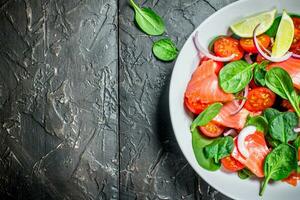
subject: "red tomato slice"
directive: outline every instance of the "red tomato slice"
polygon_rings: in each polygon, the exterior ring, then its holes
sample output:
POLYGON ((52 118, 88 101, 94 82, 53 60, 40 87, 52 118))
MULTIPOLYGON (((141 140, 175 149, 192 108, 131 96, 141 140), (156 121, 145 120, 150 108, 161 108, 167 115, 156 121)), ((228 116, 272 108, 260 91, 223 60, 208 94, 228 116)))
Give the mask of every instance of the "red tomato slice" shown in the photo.
POLYGON ((283 182, 287 182, 289 184, 293 186, 297 186, 298 181, 300 180, 300 174, 295 172, 292 172, 289 177, 282 180, 283 182))
POLYGON ((248 95, 247 100, 245 104, 245 108, 250 111, 256 112, 257 111, 261 111, 272 106, 275 102, 276 96, 272 91, 267 88, 263 87, 259 87, 251 90, 248 95))
POLYGON ((210 104, 201 103, 201 101, 196 101, 190 102, 188 98, 184 98, 184 101, 185 105, 189 111, 190 111, 195 114, 199 114, 209 106, 210 104))
POLYGON ((292 19, 294 23, 294 39, 292 44, 290 48, 290 51, 297 54, 300 54, 300 18, 295 17, 293 18, 292 19))
POLYGON ((222 37, 218 39, 217 39, 214 44, 214 51, 217 56, 224 57, 228 57, 234 54, 235 56, 232 61, 240 60, 243 56, 244 54, 244 50, 240 47, 239 42, 238 40, 230 37, 222 37))
POLYGON ((249 157, 247 158, 245 157, 239 152, 237 144, 237 138, 235 138, 235 145, 233 150, 231 154, 231 156, 247 167, 248 169, 258 177, 263 177, 264 175, 263 168, 265 157, 268 155, 269 151, 265 140, 264 135, 262 132, 256 131, 255 133, 250 135, 245 138, 245 147, 249 153, 249 157))
MULTIPOLYGON (((258 52, 254 44, 254 42, 252 38, 242 38, 240 41, 240 46, 246 51, 250 53, 258 53, 258 52)), ((263 48, 268 48, 270 44, 271 40, 269 36, 265 34, 258 36, 257 38, 259 42, 260 46, 265 47, 263 48)))
POLYGON ((222 159, 221 160, 222 165, 225 169, 229 171, 234 172, 238 171, 244 168, 245 166, 231 156, 228 156, 222 159))
POLYGON ((296 17, 293 17, 292 20, 293 20, 295 29, 299 29, 300 31, 300 18, 296 17))
POLYGON ((205 136, 210 137, 217 137, 221 135, 224 131, 224 127, 218 125, 212 122, 209 122, 207 125, 203 126, 200 127, 200 130, 205 136))

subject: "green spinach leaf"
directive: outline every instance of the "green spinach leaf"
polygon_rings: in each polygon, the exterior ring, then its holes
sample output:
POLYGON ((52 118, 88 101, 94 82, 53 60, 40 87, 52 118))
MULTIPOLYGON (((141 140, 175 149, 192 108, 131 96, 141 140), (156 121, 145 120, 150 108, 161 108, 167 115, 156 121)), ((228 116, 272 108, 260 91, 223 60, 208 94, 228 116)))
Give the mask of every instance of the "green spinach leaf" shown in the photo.
POLYGON ((296 114, 292 112, 285 112, 283 113, 282 113, 273 118, 269 125, 269 133, 272 137, 274 139, 278 140, 283 143, 287 143, 287 142, 295 140, 297 136, 297 133, 293 130, 298 124, 298 118, 296 114))
POLYGON ((276 17, 271 27, 267 30, 265 34, 269 35, 271 37, 275 37, 277 33, 278 28, 281 20, 282 16, 277 16, 279 17, 276 17))
POLYGON ((278 67, 274 67, 267 72, 266 77, 266 84, 268 88, 269 88, 275 93, 285 99, 288 99, 293 107, 298 116, 299 117, 300 117, 299 98, 293 86, 292 80, 289 74, 283 69, 278 67))
POLYGON ((268 154, 265 160, 264 165, 264 170, 265 178, 262 184, 259 195, 262 196, 268 183, 271 179, 276 181, 281 180, 289 176, 291 172, 295 169, 296 169, 297 165, 296 153, 295 149, 291 146, 287 144, 281 144, 275 148, 272 152, 268 154))
POLYGON ((204 149, 205 156, 208 158, 213 158, 215 163, 219 163, 219 160, 225 157, 230 155, 234 147, 233 138, 229 136, 225 136, 227 137, 223 137, 215 139, 211 144, 207 145, 204 149))
POLYGON ((250 178, 252 175, 253 177, 253 174, 249 169, 245 168, 243 169, 238 171, 238 175, 240 179, 244 180, 250 178))
POLYGON ((249 117, 247 121, 246 126, 252 125, 256 127, 257 129, 258 130, 265 133, 268 131, 268 122, 265 117, 261 116, 255 116, 253 117, 249 117))
POLYGON ((269 63, 268 61, 263 61, 254 68, 254 79, 255 83, 259 85, 264 86, 266 85, 265 78, 265 76, 267 72, 266 67, 269 63))
POLYGON ((177 56, 178 54, 178 50, 176 46, 171 39, 167 38, 159 40, 155 42, 154 41, 153 47, 152 49, 155 56, 159 59, 163 61, 170 61, 174 60, 177 56))
POLYGON ((273 138, 272 138, 270 134, 267 134, 266 137, 267 142, 270 146, 274 148, 280 145, 282 143, 280 141, 273 138))
POLYGON ((273 108, 267 108, 264 112, 264 114, 263 114, 265 118, 266 120, 267 118, 268 123, 272 123, 270 122, 276 117, 281 114, 281 112, 273 108))
POLYGON ((192 123, 191 126, 191 131, 193 131, 199 126, 203 126, 209 123, 212 119, 218 115, 223 105, 220 103, 215 103, 207 107, 204 111, 200 113, 192 123))
POLYGON ((194 129, 192 132, 192 145, 195 156, 197 161, 200 166, 207 170, 211 171, 215 171, 219 169, 221 165, 217 163, 216 164, 212 158, 207 158, 204 154, 204 147, 212 143, 215 140, 206 138, 205 137, 201 135, 197 129, 194 129))
POLYGON ((246 62, 247 61, 240 60, 229 63, 222 68, 219 74, 219 84, 222 89, 227 93, 236 93, 240 91, 246 87, 252 79, 253 74, 252 70, 254 66, 255 67, 256 63, 255 63, 251 65, 246 62))
POLYGON ((129 0, 130 2, 130 4, 133 8, 135 12, 135 18, 136 22, 142 31, 143 31, 149 35, 159 35, 163 34, 165 30, 165 26, 163 21, 160 16, 155 13, 154 11, 149 8, 140 8, 133 0, 129 0))

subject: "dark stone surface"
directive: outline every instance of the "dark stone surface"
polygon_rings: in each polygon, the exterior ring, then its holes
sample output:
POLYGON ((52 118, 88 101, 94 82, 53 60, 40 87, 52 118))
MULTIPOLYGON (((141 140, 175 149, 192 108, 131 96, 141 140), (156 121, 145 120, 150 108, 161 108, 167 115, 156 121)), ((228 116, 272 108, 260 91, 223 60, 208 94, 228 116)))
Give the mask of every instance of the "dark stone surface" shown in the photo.
POLYGON ((118 140, 118 87, 117 80, 118 68, 117 31, 117 0, 74 0, 70 1, 56 0, 29 0, 19 1, 8 0, 0 2, 0 124, 1 129, 0 138, 0 199, 118 199, 118 165, 119 161, 118 140))
MULTIPOLYGON (((170 122, 168 106, 168 89, 170 76, 174 63, 166 63, 158 61, 153 55, 151 51, 153 42, 164 36, 156 37, 147 36, 137 28, 133 21, 134 12, 129 6, 127 0, 121 0, 119 21, 120 25, 120 81, 119 85, 120 97, 120 141, 121 145, 120 154, 120 188, 122 199, 225 199, 229 199, 216 191, 199 178, 186 161, 181 152, 175 139, 170 122)), ((171 37, 180 48, 194 29, 205 19, 217 10, 234 1, 230 0, 209 0, 163 0, 143 1, 137 1, 140 5, 153 8, 158 14, 162 16, 166 24, 166 33, 163 35, 171 37)))
MULTIPOLYGON (((129 6, 127 0, 6 0, 0 0, 0 199, 52 200, 61 199, 204 199, 228 199, 201 180, 187 163, 178 146, 171 127, 168 108, 168 86, 170 76, 174 63, 164 63, 155 59, 151 52, 152 42, 162 37, 149 37, 137 29, 133 21, 133 11, 129 6)), ((193 30, 207 17, 233 0, 146 0, 137 2, 142 5, 151 7, 161 15, 166 23, 167 30, 165 36, 171 37, 180 48, 193 30)))

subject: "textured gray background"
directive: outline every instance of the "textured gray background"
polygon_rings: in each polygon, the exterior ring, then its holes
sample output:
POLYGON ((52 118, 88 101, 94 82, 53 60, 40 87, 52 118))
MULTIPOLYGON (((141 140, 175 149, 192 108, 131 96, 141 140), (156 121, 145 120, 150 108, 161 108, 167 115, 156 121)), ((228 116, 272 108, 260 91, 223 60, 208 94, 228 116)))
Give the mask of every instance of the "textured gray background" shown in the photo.
MULTIPOLYGON (((174 64, 161 62, 154 58, 151 52, 152 42, 162 37, 149 37, 137 29, 133 21, 133 11, 125 0, 0 0, 0 199, 48 199, 195 199, 228 199, 208 185, 195 174, 182 155, 173 135, 168 112, 168 88, 170 75, 174 64)), ((151 7, 164 18, 167 30, 165 36, 171 37, 180 48, 193 30, 207 17, 233 0, 139 0, 140 5, 151 7)))

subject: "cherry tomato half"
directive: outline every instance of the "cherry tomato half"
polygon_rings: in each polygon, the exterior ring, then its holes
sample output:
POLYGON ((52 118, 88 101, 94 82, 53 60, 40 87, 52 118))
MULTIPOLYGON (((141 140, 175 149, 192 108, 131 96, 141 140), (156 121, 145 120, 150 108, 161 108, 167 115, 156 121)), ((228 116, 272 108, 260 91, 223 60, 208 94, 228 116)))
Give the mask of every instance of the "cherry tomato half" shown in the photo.
MULTIPOLYGON (((254 44, 254 42, 252 38, 243 38, 240 40, 240 44, 242 48, 246 51, 250 53, 258 53, 258 52, 254 44)), ((271 40, 269 36, 265 34, 258 36, 257 38, 261 47, 262 45, 264 48, 268 48, 270 44, 271 40)))
POLYGON ((297 184, 300 179, 300 174, 296 173, 297 172, 292 172, 289 177, 282 180, 283 182, 287 182, 289 184, 293 186, 297 186, 297 184))
POLYGON ((296 17, 293 17, 292 19, 294 24, 294 28, 297 29, 299 29, 300 31, 300 18, 296 17))
POLYGON ((276 96, 272 91, 267 88, 263 87, 260 87, 253 89, 249 92, 246 103, 245 104, 245 108, 250 111, 256 112, 257 111, 261 111, 272 106, 275 102, 276 96))
POLYGON ((232 61, 240 60, 243 56, 244 54, 244 50, 240 47, 239 42, 238 40, 230 37, 222 37, 218 39, 217 39, 214 44, 214 51, 217 56, 222 57, 228 57, 234 54, 235 56, 232 61))
POLYGON ((240 170, 244 168, 245 166, 231 156, 227 156, 227 157, 221 159, 222 166, 226 169, 232 172, 235 172, 240 170))
POLYGON ((206 136, 209 137, 217 137, 221 135, 224 131, 224 127, 221 126, 216 124, 213 122, 209 122, 207 125, 199 127, 201 132, 206 136))
POLYGON ((258 54, 256 58, 256 62, 259 63, 260 63, 265 60, 266 60, 264 57, 259 54, 258 54))
POLYGON ((201 102, 196 100, 194 101, 190 101, 189 99, 185 98, 184 99, 184 103, 187 109, 191 112, 195 114, 199 114, 209 106, 210 104, 201 103, 201 102))

